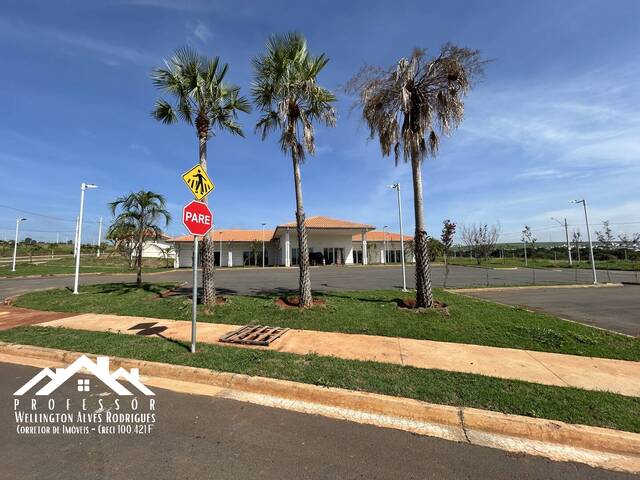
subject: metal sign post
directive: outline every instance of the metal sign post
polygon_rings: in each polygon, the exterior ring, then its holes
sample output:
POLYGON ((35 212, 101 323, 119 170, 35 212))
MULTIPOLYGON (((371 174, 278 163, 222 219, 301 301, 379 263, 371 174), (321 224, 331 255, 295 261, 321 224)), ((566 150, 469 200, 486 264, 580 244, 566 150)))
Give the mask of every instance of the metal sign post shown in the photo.
POLYGON ((197 311, 197 300, 198 302, 197 292, 198 288, 197 284, 198 276, 198 236, 194 235, 193 252, 193 279, 192 310, 191 353, 195 353, 196 349, 196 333, 197 311))
POLYGON ((206 203, 198 201, 204 198, 213 191, 215 187, 200 164, 198 164, 184 174, 182 178, 197 200, 192 201, 183 208, 183 224, 194 237, 193 248, 193 277, 192 310, 191 353, 195 353, 196 348, 197 311, 198 297, 198 236, 206 236, 213 227, 213 215, 206 203))

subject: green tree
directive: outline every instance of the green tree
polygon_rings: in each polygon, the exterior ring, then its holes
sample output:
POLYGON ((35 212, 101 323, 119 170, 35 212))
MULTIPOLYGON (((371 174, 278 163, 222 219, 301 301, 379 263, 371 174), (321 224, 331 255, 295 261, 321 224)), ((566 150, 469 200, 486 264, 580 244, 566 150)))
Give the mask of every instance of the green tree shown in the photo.
POLYGON ((307 42, 301 34, 294 32, 282 35, 272 35, 268 40, 266 53, 253 59, 254 78, 252 93, 255 105, 261 110, 261 116, 256 125, 256 131, 260 131, 263 141, 271 131, 279 130, 281 150, 292 157, 296 202, 296 216, 299 257, 299 282, 300 308, 312 307, 311 282, 309 264, 309 255, 305 223, 300 166, 305 161, 305 152, 311 155, 315 154, 314 122, 320 121, 334 127, 336 120, 333 104, 336 99, 335 94, 317 84, 318 75, 328 62, 328 58, 323 54, 315 56, 308 51, 307 42))
POLYGON ((170 222, 171 216, 166 207, 165 197, 160 194, 149 191, 138 191, 118 198, 109 204, 111 211, 115 218, 106 235, 111 238, 119 232, 127 232, 128 238, 132 245, 130 246, 136 257, 137 277, 136 282, 139 287, 142 283, 142 257, 144 243, 146 239, 158 240, 163 232, 157 224, 164 220, 165 227, 170 222))
MULTIPOLYGON (((220 63, 219 56, 212 59, 205 58, 190 48, 186 47, 177 50, 172 58, 165 62, 165 67, 155 69, 152 73, 153 84, 162 91, 174 97, 175 104, 171 105, 166 99, 157 99, 152 115, 155 119, 166 124, 176 123, 180 119, 195 127, 199 144, 199 163, 204 171, 207 172, 207 141, 218 132, 225 131, 235 135, 244 136, 241 127, 236 123, 238 112, 249 113, 250 103, 240 95, 239 87, 225 83, 224 79, 228 70, 228 65, 220 63)), ((211 306, 215 305, 216 294, 215 285, 214 247, 212 237, 204 236, 202 248, 204 304, 211 306)))
POLYGON ((371 138, 378 137, 383 156, 389 156, 393 150, 397 166, 401 154, 405 161, 411 162, 413 183, 415 228, 414 238, 416 263, 416 307, 431 307, 433 303, 427 232, 425 226, 423 200, 422 161, 428 156, 436 156, 439 144, 439 135, 447 135, 462 122, 464 111, 464 97, 472 87, 473 83, 483 72, 485 62, 480 59, 479 51, 445 44, 437 57, 428 57, 423 49, 415 49, 409 58, 401 58, 397 63, 388 68, 365 66, 348 82, 346 92, 357 95, 363 118, 369 129, 371 138))

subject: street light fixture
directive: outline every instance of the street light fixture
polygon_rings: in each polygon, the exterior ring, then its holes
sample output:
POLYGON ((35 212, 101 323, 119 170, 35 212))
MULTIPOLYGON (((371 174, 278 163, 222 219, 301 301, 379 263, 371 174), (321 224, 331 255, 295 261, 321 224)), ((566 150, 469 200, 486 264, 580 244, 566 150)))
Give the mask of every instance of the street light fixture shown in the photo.
POLYGON ((568 252, 568 258, 570 267, 572 264, 571 248, 569 240, 568 231, 568 227, 566 217, 563 222, 553 217, 550 219, 555 221, 562 226, 564 226, 566 239, 566 243, 568 252))
POLYGON ((12 272, 16 272, 16 264, 17 248, 19 232, 19 225, 22 221, 26 221, 28 219, 26 218, 17 218, 16 221, 16 229, 14 247, 13 259, 12 268, 12 272))
POLYGON ((397 182, 392 185, 388 185, 387 187, 396 190, 397 194, 398 211, 400 232, 401 254, 403 285, 402 291, 407 293, 406 282, 405 252, 404 250, 403 229, 402 211, 401 196, 401 189, 400 184, 397 182))
POLYGON ((593 251, 593 247, 591 238, 588 218, 586 201, 584 199, 580 200, 573 200, 569 203, 577 204, 581 203, 583 204, 585 219, 588 238, 590 258, 592 267, 593 280, 593 284, 597 284, 597 276, 594 257, 593 251))
POLYGON ((75 270, 74 289, 73 294, 78 294, 80 263, 81 251, 81 247, 82 225, 83 220, 84 200, 85 190, 90 189, 94 189, 98 186, 94 184, 88 184, 83 182, 81 185, 81 190, 80 211, 78 219, 77 247, 77 252, 75 270))
POLYGON ((265 266, 265 245, 264 232, 264 228, 266 225, 267 224, 263 222, 261 225, 262 225, 262 268, 266 267, 265 266))

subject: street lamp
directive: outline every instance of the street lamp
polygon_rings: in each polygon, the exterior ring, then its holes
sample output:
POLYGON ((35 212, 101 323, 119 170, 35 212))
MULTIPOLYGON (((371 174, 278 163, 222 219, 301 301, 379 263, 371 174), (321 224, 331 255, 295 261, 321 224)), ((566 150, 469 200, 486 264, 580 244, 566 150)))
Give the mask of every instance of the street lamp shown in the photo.
POLYGON ((84 200, 85 190, 97 188, 97 185, 93 184, 87 184, 83 182, 81 185, 81 191, 80 210, 78 220, 77 247, 77 252, 75 270, 74 289, 73 294, 78 294, 80 264, 81 250, 82 223, 83 219, 84 200))
POLYGON ((265 245, 264 232, 264 228, 266 225, 266 223, 262 223, 262 267, 263 269, 265 266, 265 245))
POLYGON ((100 257, 100 248, 101 244, 102 228, 103 219, 101 216, 99 219, 98 242, 97 240, 97 257, 100 257))
POLYGON ((384 258, 384 263, 386 264, 388 260, 389 257, 387 249, 387 242, 386 229, 389 228, 386 224, 384 227, 383 225, 383 238, 384 258))
POLYGON ((397 190, 397 195, 398 211, 400 232, 401 254, 403 285, 402 291, 405 292, 407 291, 406 284, 406 277, 405 256, 403 236, 403 223, 402 216, 401 193, 401 189, 400 184, 397 182, 392 185, 389 185, 386 187, 397 190))
POLYGON ((597 277, 594 257, 593 250, 592 240, 591 240, 589 224, 587 210, 586 202, 583 198, 582 200, 573 200, 569 203, 577 204, 581 203, 583 204, 585 219, 588 238, 590 258, 592 266, 593 280, 593 284, 597 284, 597 277))
POLYGON ((568 233, 568 227, 566 217, 563 222, 551 216, 551 220, 553 220, 560 224, 562 226, 564 226, 567 246, 569 263, 570 267, 572 265, 572 261, 571 250, 568 233))
POLYGON ((13 259, 12 268, 12 272, 16 272, 16 264, 17 248, 19 232, 19 225, 22 221, 26 221, 28 219, 26 218, 17 218, 16 221, 16 229, 14 247, 13 259))

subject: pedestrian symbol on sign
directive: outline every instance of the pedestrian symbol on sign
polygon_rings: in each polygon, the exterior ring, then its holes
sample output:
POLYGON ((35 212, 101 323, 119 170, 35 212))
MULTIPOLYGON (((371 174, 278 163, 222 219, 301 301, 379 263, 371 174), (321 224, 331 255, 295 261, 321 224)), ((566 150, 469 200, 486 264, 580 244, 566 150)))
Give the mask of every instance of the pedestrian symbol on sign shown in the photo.
POLYGON ((184 174, 182 178, 190 189, 196 198, 196 199, 200 200, 209 194, 215 187, 205 172, 200 165, 196 165, 184 174))

